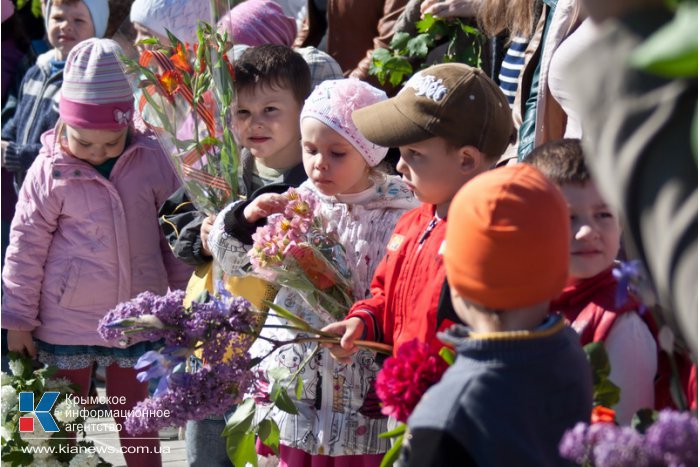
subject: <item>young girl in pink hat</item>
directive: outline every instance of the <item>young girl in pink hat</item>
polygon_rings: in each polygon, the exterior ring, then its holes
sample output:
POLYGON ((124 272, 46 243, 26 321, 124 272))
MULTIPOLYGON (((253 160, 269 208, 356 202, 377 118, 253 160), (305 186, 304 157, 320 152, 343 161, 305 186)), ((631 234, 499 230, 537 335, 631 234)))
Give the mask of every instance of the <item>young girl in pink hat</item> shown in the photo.
MULTIPOLYGON (((174 257, 160 232, 157 220, 157 209, 179 185, 178 179, 156 141, 130 130, 134 98, 115 54, 122 52, 116 42, 106 39, 89 39, 77 45, 68 56, 59 108, 60 118, 56 128, 42 135, 42 150, 29 170, 19 195, 19 201, 12 225, 3 278, 4 289, 2 327, 8 329, 8 350, 22 352, 60 369, 55 376, 67 378, 80 387, 80 396, 87 396, 90 385, 91 369, 95 362, 106 367, 107 389, 111 409, 124 413, 148 395, 147 383, 138 382, 133 366, 141 355, 150 348, 149 343, 135 341, 122 348, 108 347, 96 331, 99 321, 110 309, 146 290, 162 295, 169 287, 182 288, 191 271, 174 257)), ((157 439, 135 439, 122 430, 120 436, 128 466, 151 466, 160 464, 157 439)), ((124 419, 118 416, 116 422, 123 425, 124 419)), ((156 438, 157 433, 142 436, 156 438)))
MULTIPOLYGON (((404 212, 419 204, 399 177, 386 175, 376 168, 385 157, 388 149, 374 144, 363 137, 351 119, 352 111, 386 99, 385 93, 358 79, 326 80, 318 85, 306 100, 300 116, 303 165, 309 179, 297 190, 311 194, 319 200, 319 214, 330 225, 334 226, 345 253, 344 259, 351 274, 352 292, 355 300, 368 296, 370 283, 375 269, 383 257, 394 225, 404 212)), ((295 416, 272 407, 271 414, 280 429, 280 466, 307 466, 360 467, 379 466, 383 455, 389 449, 389 442, 376 436, 386 430, 387 419, 381 414, 373 383, 380 367, 371 351, 361 350, 353 356, 351 365, 332 360, 329 350, 324 348, 315 355, 300 373, 303 389, 300 401, 291 393, 299 413, 295 416)), ((285 345, 263 361, 265 368, 285 366, 293 373, 315 351, 314 344, 285 345)), ((319 328, 329 323, 330 318, 310 308, 296 291, 282 287, 274 301, 319 328)), ((284 208, 279 194, 267 193, 256 197, 242 212, 248 223, 256 222, 284 208)), ((267 324, 273 326, 262 331, 266 337, 283 341, 294 337, 295 333, 278 327, 286 323, 281 318, 269 316, 267 324)), ((223 229, 222 224, 231 206, 219 214, 212 230, 215 238, 223 229)), ((262 355, 269 351, 259 339, 251 352, 262 355)), ((223 246, 210 238, 209 246, 215 249, 223 246)))

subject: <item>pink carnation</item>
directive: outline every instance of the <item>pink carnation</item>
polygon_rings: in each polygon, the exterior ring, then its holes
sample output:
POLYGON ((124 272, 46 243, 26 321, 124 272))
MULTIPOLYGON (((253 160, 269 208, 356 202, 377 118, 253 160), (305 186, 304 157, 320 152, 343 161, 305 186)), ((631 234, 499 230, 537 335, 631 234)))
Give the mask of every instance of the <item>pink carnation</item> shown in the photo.
POLYGON ((376 391, 382 402, 382 413, 405 423, 426 391, 440 380, 448 366, 447 362, 427 344, 419 342, 417 338, 400 345, 395 357, 387 359, 377 377, 376 384, 376 391))

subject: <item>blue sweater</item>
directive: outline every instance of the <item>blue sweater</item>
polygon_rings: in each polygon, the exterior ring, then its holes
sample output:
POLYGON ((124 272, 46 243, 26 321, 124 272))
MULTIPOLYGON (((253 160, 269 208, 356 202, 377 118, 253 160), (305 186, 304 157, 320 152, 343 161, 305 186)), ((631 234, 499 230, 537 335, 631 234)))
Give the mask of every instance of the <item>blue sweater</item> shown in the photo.
POLYGON ((46 131, 53 129, 59 117, 58 105, 63 77, 63 70, 52 67, 51 61, 54 57, 54 50, 50 50, 37 58, 37 63, 28 70, 22 82, 15 114, 11 120, 2 128, 2 140, 9 141, 3 157, 5 168, 14 173, 15 185, 18 190, 29 168, 41 149, 40 136, 46 131))
POLYGON ((566 429, 572 428, 580 421, 589 422, 592 405, 592 389, 591 370, 575 332, 560 319, 556 318, 550 325, 540 330, 511 333, 497 333, 471 338, 467 328, 456 325, 440 337, 456 346, 458 357, 439 383, 429 389, 409 419, 410 439, 402 455, 402 464, 410 466, 472 465, 483 466, 550 466, 569 465, 558 455, 558 445, 566 429))

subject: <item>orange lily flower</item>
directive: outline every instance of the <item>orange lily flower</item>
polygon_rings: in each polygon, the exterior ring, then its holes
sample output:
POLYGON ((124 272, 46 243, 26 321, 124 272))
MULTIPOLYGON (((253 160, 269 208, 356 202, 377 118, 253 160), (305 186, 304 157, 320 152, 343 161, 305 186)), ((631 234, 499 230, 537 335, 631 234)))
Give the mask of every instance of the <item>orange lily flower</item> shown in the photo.
POLYGON ((182 44, 178 42, 175 53, 170 58, 175 67, 187 73, 192 73, 193 70, 187 58, 185 51, 182 44))
POLYGON ((160 83, 168 96, 172 96, 176 92, 179 87, 181 83, 181 78, 180 73, 176 70, 168 70, 158 77, 160 83))
POLYGON ((605 407, 601 405, 597 405, 599 406, 594 407, 591 416, 591 423, 615 423, 615 410, 605 407))

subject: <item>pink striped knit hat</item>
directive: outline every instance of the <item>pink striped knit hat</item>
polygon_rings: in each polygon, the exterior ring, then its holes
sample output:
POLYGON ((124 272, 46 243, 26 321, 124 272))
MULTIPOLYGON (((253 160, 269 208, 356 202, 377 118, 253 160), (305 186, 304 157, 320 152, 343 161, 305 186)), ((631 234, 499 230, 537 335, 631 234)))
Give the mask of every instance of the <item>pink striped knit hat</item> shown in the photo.
POLYGON ((60 117, 67 124, 78 128, 91 129, 118 130, 128 127, 133 115, 133 96, 131 88, 122 70, 117 54, 123 54, 122 50, 116 42, 110 39, 91 38, 76 45, 69 54, 66 62, 59 106, 60 117))
POLYGON ((227 31, 234 44, 243 44, 251 46, 257 46, 266 44, 283 45, 291 47, 296 36, 297 31, 295 19, 285 15, 281 6, 273 0, 247 0, 237 5, 219 20, 217 27, 220 32, 227 31))

